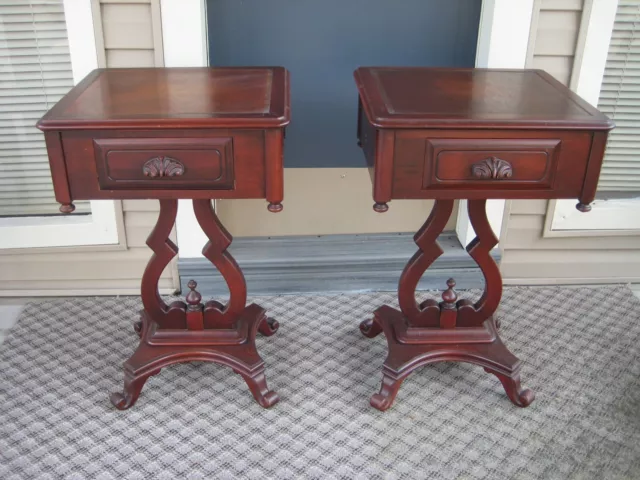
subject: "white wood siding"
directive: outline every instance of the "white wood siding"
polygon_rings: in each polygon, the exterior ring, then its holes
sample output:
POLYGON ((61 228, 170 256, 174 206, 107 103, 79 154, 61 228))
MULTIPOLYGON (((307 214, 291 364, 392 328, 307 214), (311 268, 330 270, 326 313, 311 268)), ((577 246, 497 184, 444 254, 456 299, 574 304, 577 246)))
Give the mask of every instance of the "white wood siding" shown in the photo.
MULTIPOLYGON (((501 268, 506 284, 559 284, 640 282, 640 236, 626 236, 547 238, 543 236, 548 201, 544 200, 524 200, 512 202, 506 233, 502 240, 503 254, 501 268)), ((537 0, 535 6, 528 63, 529 67, 545 69, 565 84, 570 85, 580 31, 584 0, 537 0)))
MULTIPOLYGON (((126 239, 126 248, 101 246, 29 250, 0 251, 0 295, 90 295, 139 294, 140 280, 151 253, 145 242, 158 216, 159 206, 156 200, 122 201, 123 226, 126 239)), ((113 67, 148 66, 163 66, 159 0, 92 0, 100 66, 113 67)), ((165 271, 161 279, 160 288, 162 293, 173 293, 179 284, 175 261, 165 271)), ((172 236, 175 242, 175 231, 172 236)))

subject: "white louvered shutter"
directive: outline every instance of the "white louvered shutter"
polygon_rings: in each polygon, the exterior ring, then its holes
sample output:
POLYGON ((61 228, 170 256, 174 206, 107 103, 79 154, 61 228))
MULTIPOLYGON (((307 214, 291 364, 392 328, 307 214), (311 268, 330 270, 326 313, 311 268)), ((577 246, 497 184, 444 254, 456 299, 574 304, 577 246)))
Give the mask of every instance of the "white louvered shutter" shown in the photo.
MULTIPOLYGON (((73 81, 63 5, 63 0, 0 0, 0 216, 44 215, 59 214, 59 205, 55 200, 43 134, 35 126, 36 121, 66 93, 72 88, 73 81)), ((78 213, 89 213, 89 202, 75 202, 78 213)))
POLYGON ((640 0, 619 0, 613 33, 609 49, 604 77, 598 106, 601 111, 614 120, 616 128, 610 133, 598 190, 605 194, 638 194, 640 190, 640 0))

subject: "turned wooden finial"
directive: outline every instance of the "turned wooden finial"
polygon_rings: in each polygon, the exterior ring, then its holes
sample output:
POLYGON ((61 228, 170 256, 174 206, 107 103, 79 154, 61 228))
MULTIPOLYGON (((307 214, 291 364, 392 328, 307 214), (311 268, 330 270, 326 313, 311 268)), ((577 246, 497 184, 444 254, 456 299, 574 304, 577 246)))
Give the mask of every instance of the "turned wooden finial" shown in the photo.
POLYGON ((186 302, 188 305, 188 311, 197 311, 201 309, 201 303, 202 297, 200 293, 196 290, 195 290, 197 286, 197 282, 193 280, 190 280, 187 285, 190 290, 186 296, 186 302))
POLYGON ((69 214, 75 211, 76 206, 72 203, 68 203, 70 204, 61 204, 59 211, 64 214, 69 214))
POLYGON ((458 298, 457 292, 453 288, 457 285, 453 278, 449 278, 447 281, 448 288, 442 294, 443 301, 440 304, 440 328, 455 328, 457 320, 457 314, 458 312, 456 303, 458 298))
POLYGON ((442 308, 449 310, 456 309, 456 303, 458 298, 457 293, 454 289, 456 283, 454 279, 450 277, 447 282, 448 289, 442 293, 442 300, 443 298, 442 308))
POLYGON ((186 296, 187 309, 186 314, 186 322, 188 330, 204 330, 204 307, 201 302, 202 298, 201 294, 196 290, 197 282, 192 279, 188 283, 187 285, 190 290, 186 296))

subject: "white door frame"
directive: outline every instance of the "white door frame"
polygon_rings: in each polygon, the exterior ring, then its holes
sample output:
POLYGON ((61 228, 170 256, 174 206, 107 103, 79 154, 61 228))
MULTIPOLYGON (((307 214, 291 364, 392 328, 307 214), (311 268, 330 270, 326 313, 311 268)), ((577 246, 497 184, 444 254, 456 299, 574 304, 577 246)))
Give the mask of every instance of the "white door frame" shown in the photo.
MULTIPOLYGON (((483 68, 506 68, 521 69, 525 67, 529 42, 533 11, 534 0, 483 0, 478 38, 476 61, 476 67, 483 68)), ((511 202, 503 200, 488 200, 486 209, 489 222, 495 234, 502 240, 506 234, 506 223, 503 218, 508 218, 511 202)), ((476 236, 469 219, 467 209, 467 201, 462 199, 458 212, 456 231, 460 242, 464 247, 476 236)), ((495 248, 501 248, 499 243, 495 248)))
MULTIPOLYGON (((160 4, 165 67, 203 67, 208 66, 208 59, 205 0, 161 0, 160 4)), ((202 257, 201 251, 207 240, 206 236, 199 226, 192 208, 191 200, 179 200, 179 206, 176 221, 176 230, 179 249, 179 257, 184 258, 193 258, 202 257)))
MULTIPOLYGON (((575 209, 576 200, 555 200, 549 202, 543 234, 544 237, 556 237, 640 235, 640 198, 631 199, 597 200, 592 204, 592 210, 587 214, 579 212, 575 209)), ((571 84, 572 89, 591 104, 597 106, 604 74, 608 52, 618 4, 618 0, 586 0, 583 13, 574 69, 571 84)))
MULTIPOLYGON (((526 59, 534 0, 483 0, 477 45, 476 66, 488 68, 524 68, 526 59)), ((161 13, 165 66, 208 66, 205 0, 161 0, 161 13)), ((190 207, 185 201, 181 201, 177 221, 177 231, 181 257, 200 257, 200 251, 206 239, 198 227, 190 207)), ((496 233, 501 235, 504 215, 509 203, 502 200, 490 200, 487 204, 487 210, 490 223, 496 233)), ((462 200, 458 215, 456 231, 461 242, 464 246, 475 236, 467 215, 466 201, 462 200)))
MULTIPOLYGON (((25 249, 48 249, 52 247, 107 245, 116 245, 116 248, 126 248, 120 203, 109 200, 91 201, 91 215, 9 217, 0 219, 0 254, 14 254, 18 248, 21 253, 25 253, 25 249)), ((84 0, 64 0, 64 8, 74 83, 78 83, 91 71, 97 68, 97 52, 91 7, 91 3, 84 0)))

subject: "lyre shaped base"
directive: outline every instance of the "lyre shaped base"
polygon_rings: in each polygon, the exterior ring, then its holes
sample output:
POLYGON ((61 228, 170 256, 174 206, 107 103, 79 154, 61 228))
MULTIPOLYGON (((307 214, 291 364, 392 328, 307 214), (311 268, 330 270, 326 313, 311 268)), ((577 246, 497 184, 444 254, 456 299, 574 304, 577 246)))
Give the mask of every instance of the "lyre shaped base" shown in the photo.
POLYGON ((126 409, 134 405, 147 379, 165 367, 177 363, 192 361, 209 361, 228 366, 243 377, 254 397, 261 406, 267 408, 278 402, 278 395, 268 390, 264 373, 264 364, 256 349, 255 338, 258 331, 266 336, 272 336, 278 329, 278 322, 266 316, 264 309, 254 304, 246 306, 247 295, 246 284, 242 271, 228 251, 232 238, 217 218, 210 200, 193 200, 194 212, 201 227, 209 240, 203 249, 203 254, 220 272, 229 287, 230 297, 226 305, 213 301, 203 303, 195 281, 190 281, 186 302, 177 301, 167 305, 158 293, 159 276, 179 250, 169 237, 177 214, 177 200, 161 200, 159 220, 146 242, 154 253, 145 270, 142 281, 142 300, 144 308, 140 321, 133 326, 140 339, 140 345, 124 366, 125 372, 124 391, 111 395, 111 402, 119 409, 126 409))
POLYGON ((498 241, 491 229, 485 210, 486 200, 468 200, 469 217, 477 236, 467 247, 467 251, 478 264, 485 278, 485 290, 478 301, 458 300, 454 279, 449 279, 441 301, 429 300, 418 304, 414 296, 420 277, 443 252, 437 241, 451 214, 454 200, 437 200, 428 219, 413 238, 419 249, 407 264, 400 278, 398 292, 400 311, 385 305, 376 310, 373 318, 362 322, 359 327, 364 336, 372 338, 382 333, 386 335, 389 351, 384 364, 381 390, 371 398, 371 405, 380 410, 386 410, 391 406, 403 380, 415 369, 426 364, 442 361, 461 361, 479 365, 498 377, 512 402, 521 407, 527 407, 534 399, 534 393, 520 386, 520 362, 503 344, 498 334, 499 325, 493 315, 499 304, 502 293, 502 281, 499 270, 490 253, 498 241))

